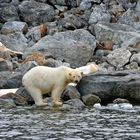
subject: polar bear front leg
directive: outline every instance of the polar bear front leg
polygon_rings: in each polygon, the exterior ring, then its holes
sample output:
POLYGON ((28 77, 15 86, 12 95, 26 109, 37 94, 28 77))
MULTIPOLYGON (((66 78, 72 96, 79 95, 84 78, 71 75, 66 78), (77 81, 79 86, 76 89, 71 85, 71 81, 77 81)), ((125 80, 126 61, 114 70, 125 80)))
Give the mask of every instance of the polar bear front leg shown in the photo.
POLYGON ((56 89, 58 88, 54 89, 53 90, 51 94, 52 100, 53 100, 53 104, 57 106, 61 106, 63 103, 62 104, 60 97, 61 99, 62 90, 60 89, 56 89))
POLYGON ((32 87, 31 89, 31 87, 26 90, 30 93, 30 94, 34 100, 35 101, 35 105, 38 106, 46 106, 47 104, 48 103, 44 103, 42 99, 42 97, 41 90, 37 88, 32 87))

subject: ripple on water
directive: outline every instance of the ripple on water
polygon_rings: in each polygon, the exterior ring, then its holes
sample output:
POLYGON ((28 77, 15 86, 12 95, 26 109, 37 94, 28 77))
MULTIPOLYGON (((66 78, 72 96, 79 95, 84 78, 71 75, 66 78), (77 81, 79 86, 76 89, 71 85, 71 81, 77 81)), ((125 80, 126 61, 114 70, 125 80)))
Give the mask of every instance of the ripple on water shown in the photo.
POLYGON ((100 109, 87 109, 79 110, 65 111, 41 110, 37 109, 25 108, 5 109, 0 110, 1 115, 0 116, 0 139, 11 140, 49 140, 86 140, 84 139, 91 140, 101 140, 105 139, 109 140, 132 139, 139 140, 140 136, 140 107, 136 106, 133 111, 114 110, 106 108, 100 109))

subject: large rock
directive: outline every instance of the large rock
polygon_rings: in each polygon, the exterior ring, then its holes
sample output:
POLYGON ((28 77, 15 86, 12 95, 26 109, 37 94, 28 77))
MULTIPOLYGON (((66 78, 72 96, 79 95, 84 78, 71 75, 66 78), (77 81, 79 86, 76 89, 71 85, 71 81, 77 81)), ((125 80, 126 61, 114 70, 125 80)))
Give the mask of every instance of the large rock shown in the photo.
POLYGON ((0 72, 0 89, 6 89, 15 88, 19 88, 22 84, 21 80, 23 76, 20 72, 14 72, 16 73, 8 71, 7 71, 4 71, 0 72))
POLYGON ((77 87, 82 96, 89 94, 93 94, 99 96, 101 99, 102 103, 108 103, 113 101, 114 99, 119 98, 123 98, 127 99, 131 102, 138 103, 140 103, 140 72, 138 71, 126 71, 120 72, 122 71, 118 71, 113 73, 99 74, 94 74, 83 77, 81 81, 78 83, 77 87))
POLYGON ((12 21, 18 21, 19 19, 18 13, 16 7, 15 6, 10 4, 6 4, 2 2, 0 2, 0 20, 1 22, 12 21))
POLYGON ((108 22, 109 24, 111 17, 109 13, 106 9, 105 5, 101 4, 100 6, 97 6, 93 8, 93 11, 90 16, 89 20, 89 24, 96 24, 96 23, 101 21, 108 22))
POLYGON ((2 34, 7 34, 11 33, 18 32, 26 33, 28 29, 28 25, 24 22, 16 21, 9 21, 5 23, 2 28, 1 31, 2 34))
POLYGON ((136 12, 132 10, 129 9, 119 18, 118 23, 130 25, 134 27, 135 29, 134 23, 139 21, 139 18, 136 12))
POLYGON ((53 20, 54 18, 55 12, 53 7, 49 5, 44 3, 40 3, 33 0, 30 1, 26 0, 27 1, 23 1, 19 6, 19 9, 20 15, 23 21, 24 21, 31 25, 35 25, 40 23, 49 22, 53 20))
POLYGON ((27 32, 26 37, 28 40, 28 46, 31 47, 38 41, 47 34, 47 27, 43 24, 39 25, 41 26, 36 26, 32 28, 27 32))
POLYGON ((40 40, 32 47, 29 49, 27 50, 31 52, 36 51, 42 51, 42 53, 51 53, 54 58, 57 59, 61 60, 68 63, 73 67, 78 67, 84 65, 91 59, 96 46, 95 37, 93 36, 87 31, 83 29, 78 29, 80 30, 62 32, 54 34, 53 36, 48 35, 44 37, 40 40))
POLYGON ((26 98, 25 98, 22 96, 18 94, 13 93, 9 92, 11 93, 8 93, 4 95, 0 96, 0 99, 13 99, 13 100, 16 105, 20 105, 23 106, 27 105, 27 101, 26 98))
POLYGON ((77 6, 77 1, 79 0, 48 0, 48 2, 54 5, 68 6, 75 7, 77 6))
POLYGON ((11 61, 3 59, 4 58, 0 58, 0 71, 2 71, 13 70, 13 65, 11 61))
POLYGON ((95 26, 95 31, 96 39, 101 42, 108 40, 112 40, 115 44, 120 44, 124 42, 125 41, 127 41, 134 37, 140 37, 140 34, 138 33, 137 32, 135 29, 129 26, 124 24, 112 23, 97 23, 95 26))
POLYGON ((0 33, 0 42, 2 42, 7 48, 12 50, 15 51, 23 52, 24 49, 27 48, 27 40, 23 34, 19 32, 15 32, 17 33, 14 33, 6 35, 1 35, 0 33))
POLYGON ((130 51, 125 49, 126 48, 121 48, 117 49, 111 52, 107 57, 107 62, 112 65, 116 68, 120 68, 124 66, 124 65, 128 63, 131 56, 131 52, 130 51))

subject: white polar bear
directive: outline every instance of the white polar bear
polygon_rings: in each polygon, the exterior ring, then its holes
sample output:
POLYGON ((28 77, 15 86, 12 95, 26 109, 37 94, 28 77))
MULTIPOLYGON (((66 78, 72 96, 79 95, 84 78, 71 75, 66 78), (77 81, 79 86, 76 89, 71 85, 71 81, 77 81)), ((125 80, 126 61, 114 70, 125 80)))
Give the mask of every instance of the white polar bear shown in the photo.
POLYGON ((70 68, 68 67, 62 66, 55 68, 48 67, 44 66, 39 66, 35 67, 30 70, 23 76, 22 83, 24 86, 26 90, 27 90, 34 100, 36 105, 39 106, 43 106, 48 104, 46 103, 44 103, 42 99, 42 94, 48 93, 51 92, 51 96, 54 104, 57 105, 62 105, 60 98, 63 91, 69 83, 77 83, 81 80, 83 73, 84 72, 78 71, 80 70, 70 68))

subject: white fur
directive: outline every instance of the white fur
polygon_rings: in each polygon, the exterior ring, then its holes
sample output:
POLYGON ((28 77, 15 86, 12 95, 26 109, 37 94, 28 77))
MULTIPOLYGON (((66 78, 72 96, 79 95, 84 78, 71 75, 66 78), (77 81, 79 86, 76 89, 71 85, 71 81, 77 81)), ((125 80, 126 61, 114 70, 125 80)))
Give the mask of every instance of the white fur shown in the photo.
POLYGON ((53 68, 42 66, 37 66, 28 71, 23 77, 22 82, 24 86, 29 93, 33 98, 37 106, 42 106, 47 104, 42 101, 42 94, 48 93, 51 92, 52 99, 54 104, 58 105, 62 105, 62 103, 60 100, 61 95, 63 91, 67 85, 68 84, 72 82, 76 82, 80 80, 82 77, 81 73, 80 71, 76 69, 72 69, 68 67, 63 66, 55 68, 53 68))

